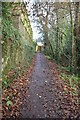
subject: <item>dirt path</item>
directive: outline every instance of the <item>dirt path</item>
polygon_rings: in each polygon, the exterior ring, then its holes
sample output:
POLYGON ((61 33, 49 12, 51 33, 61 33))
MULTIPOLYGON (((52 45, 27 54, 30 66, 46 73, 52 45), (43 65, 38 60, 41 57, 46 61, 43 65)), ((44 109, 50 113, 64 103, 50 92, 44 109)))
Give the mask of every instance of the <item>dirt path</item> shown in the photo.
POLYGON ((54 82, 53 84, 53 79, 54 81, 56 80, 54 76, 52 78, 52 74, 50 72, 47 61, 46 60, 42 54, 41 53, 37 53, 37 57, 34 69, 32 73, 32 82, 31 82, 29 90, 27 96, 26 94, 26 98, 24 106, 22 106, 21 111, 22 118, 38 118, 53 117, 55 118, 56 117, 58 118, 59 117, 59 113, 57 112, 59 112, 56 107, 55 104, 53 104, 55 101, 57 89, 55 86, 54 82))
MULTIPOLYGON (((21 116, 19 117, 24 118, 47 118, 45 117, 54 118, 62 118, 62 114, 64 117, 64 112, 62 111, 65 111, 66 115, 65 117, 69 117, 70 114, 71 116, 70 109, 69 111, 71 104, 69 104, 69 101, 67 105, 66 99, 67 99, 65 95, 64 97, 64 92, 60 91, 63 89, 63 86, 59 78, 58 77, 57 71, 56 70, 54 66, 53 66, 51 70, 47 60, 46 59, 41 53, 37 53, 37 55, 34 69, 31 74, 32 78, 32 83, 31 81, 30 86, 27 94, 26 95, 26 99, 25 97, 24 103, 21 107, 20 112, 21 116), (64 98, 64 102, 63 100, 64 98)), ((73 117, 73 114, 72 115, 73 117)))

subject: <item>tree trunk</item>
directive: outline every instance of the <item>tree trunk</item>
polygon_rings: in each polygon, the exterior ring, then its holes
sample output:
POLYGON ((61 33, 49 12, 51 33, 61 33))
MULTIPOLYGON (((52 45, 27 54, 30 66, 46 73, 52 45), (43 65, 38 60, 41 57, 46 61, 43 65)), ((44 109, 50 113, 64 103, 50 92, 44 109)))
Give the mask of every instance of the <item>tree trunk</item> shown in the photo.
POLYGON ((75 5, 76 9, 75 7, 75 24, 76 38, 76 71, 78 74, 79 70, 78 72, 79 69, 77 68, 80 68, 80 46, 79 33, 79 2, 76 2, 75 5))
POLYGON ((71 34, 72 46, 72 54, 71 61, 71 65, 69 66, 71 66, 70 70, 72 73, 73 69, 73 65, 74 53, 74 38, 73 25, 73 21, 71 8, 71 3, 69 3, 70 10, 70 14, 71 24, 71 34))
POLYGON ((56 52, 55 56, 58 63, 59 51, 59 40, 58 36, 59 28, 58 21, 59 23, 58 14, 58 9, 59 5, 57 4, 56 17, 57 21, 56 22, 57 27, 56 30, 56 52))

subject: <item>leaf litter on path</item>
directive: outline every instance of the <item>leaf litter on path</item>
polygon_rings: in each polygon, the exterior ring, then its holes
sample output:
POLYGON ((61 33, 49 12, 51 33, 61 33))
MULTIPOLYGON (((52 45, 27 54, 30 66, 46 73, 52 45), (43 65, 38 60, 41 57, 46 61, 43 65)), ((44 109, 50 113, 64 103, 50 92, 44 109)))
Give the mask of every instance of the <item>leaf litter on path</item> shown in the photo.
MULTIPOLYGON (((52 107, 50 104, 51 101, 48 100, 46 96, 47 95, 44 95, 44 90, 42 93, 44 96, 44 99, 41 94, 37 93, 36 92, 36 96, 40 99, 42 99, 43 98, 46 103, 44 104, 43 102, 42 104, 44 108, 45 115, 45 119, 47 117, 49 118, 54 116, 55 117, 56 117, 55 112, 59 117, 61 116, 63 118, 78 118, 80 117, 79 112, 80 114, 79 104, 79 100, 76 96, 72 96, 69 92, 72 92, 72 90, 66 81, 66 83, 63 83, 63 82, 59 76, 59 73, 57 69, 57 64, 53 62, 49 61, 51 60, 46 59, 46 60, 48 67, 48 75, 52 76, 51 77, 51 80, 49 84, 46 86, 49 88, 49 92, 53 95, 55 92, 55 99, 53 98, 51 98, 53 102, 52 107)), ((15 118, 15 117, 19 117, 20 113, 20 105, 25 106, 25 105, 24 101, 30 102, 29 99, 31 96, 31 94, 28 94, 28 101, 27 100, 26 95, 28 92, 29 87, 30 85, 31 79, 29 79, 28 75, 32 73, 30 72, 34 69, 33 68, 35 62, 35 58, 34 58, 31 65, 26 69, 22 77, 19 73, 19 78, 15 80, 13 80, 8 89, 4 89, 3 91, 2 98, 2 105, 3 111, 2 109, 3 115, 3 117, 11 117, 11 116, 15 118)), ((48 80, 45 80, 44 83, 45 87, 48 82, 48 80)), ((46 70, 43 69, 43 74, 46 74, 46 70)), ((41 117, 40 114, 38 114, 36 115, 40 118, 41 117)), ((29 109, 30 111, 32 110, 31 105, 29 109)), ((34 105, 34 108, 37 109, 37 106, 34 105)), ((44 89, 43 85, 42 87, 41 85, 41 89, 44 89)), ((34 98, 33 100, 35 101, 34 103, 36 102, 34 98)), ((23 106, 24 110, 27 110, 24 108, 23 106)), ((41 57, 40 58, 41 60, 41 57)))
MULTIPOLYGON (((29 67, 24 69, 24 71, 23 75, 21 75, 19 74, 17 79, 13 79, 11 83, 10 82, 10 87, 8 88, 5 87, 3 90, 2 95, 2 115, 5 119, 6 117, 8 118, 12 117, 14 118, 19 117, 20 113, 20 106, 25 103, 23 103, 23 102, 25 98, 26 93, 27 94, 29 87, 30 83, 29 78, 30 76, 28 75, 32 73, 30 72, 34 69, 33 68, 35 61, 35 57, 34 57, 29 67)), ((11 73, 12 75, 12 72, 11 73)))

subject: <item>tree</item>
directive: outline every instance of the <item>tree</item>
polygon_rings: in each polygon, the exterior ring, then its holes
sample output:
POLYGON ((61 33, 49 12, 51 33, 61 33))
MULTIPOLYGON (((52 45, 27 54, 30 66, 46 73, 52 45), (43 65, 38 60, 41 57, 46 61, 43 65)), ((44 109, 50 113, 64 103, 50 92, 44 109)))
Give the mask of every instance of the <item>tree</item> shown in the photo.
POLYGON ((75 34, 76 48, 76 62, 75 60, 76 64, 75 67, 76 65, 76 71, 79 72, 80 68, 80 43, 79 36, 80 38, 79 29, 79 5, 80 3, 78 2, 76 2, 75 5, 75 34))
MULTIPOLYGON (((75 67, 78 68, 79 68, 80 64, 80 50, 79 31, 80 27, 79 29, 80 22, 79 24, 79 2, 74 2, 76 3, 70 2, 61 3, 55 2, 51 2, 47 1, 49 2, 36 2, 31 6, 33 6, 31 10, 28 12, 31 13, 32 11, 33 15, 31 14, 33 16, 34 20, 38 25, 38 27, 42 32, 43 30, 44 45, 44 49, 48 55, 52 54, 52 58, 55 58, 57 62, 61 62, 62 65, 69 66, 72 73, 73 70, 74 72, 75 67), (76 52, 75 54, 75 50, 76 48, 76 52), (76 4, 76 8, 75 6, 76 4)), ((28 3, 27 4, 28 6, 28 3)))

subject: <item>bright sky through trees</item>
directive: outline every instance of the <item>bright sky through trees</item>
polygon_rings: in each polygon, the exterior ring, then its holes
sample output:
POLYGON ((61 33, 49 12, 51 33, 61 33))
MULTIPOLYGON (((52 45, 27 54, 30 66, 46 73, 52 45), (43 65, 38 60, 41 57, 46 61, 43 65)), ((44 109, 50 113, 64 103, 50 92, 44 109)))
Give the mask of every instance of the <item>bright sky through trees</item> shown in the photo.
MULTIPOLYGON (((33 40, 35 41, 43 35, 39 34, 39 31, 37 27, 36 28, 37 24, 32 21, 32 17, 30 15, 29 17, 30 21, 33 32, 33 40)), ((36 0, 30 0, 29 3, 28 11, 29 9, 30 11, 30 9, 32 5, 35 1, 36 0)), ((25 3, 27 1, 28 3, 28 0, 24 0, 25 3)))

